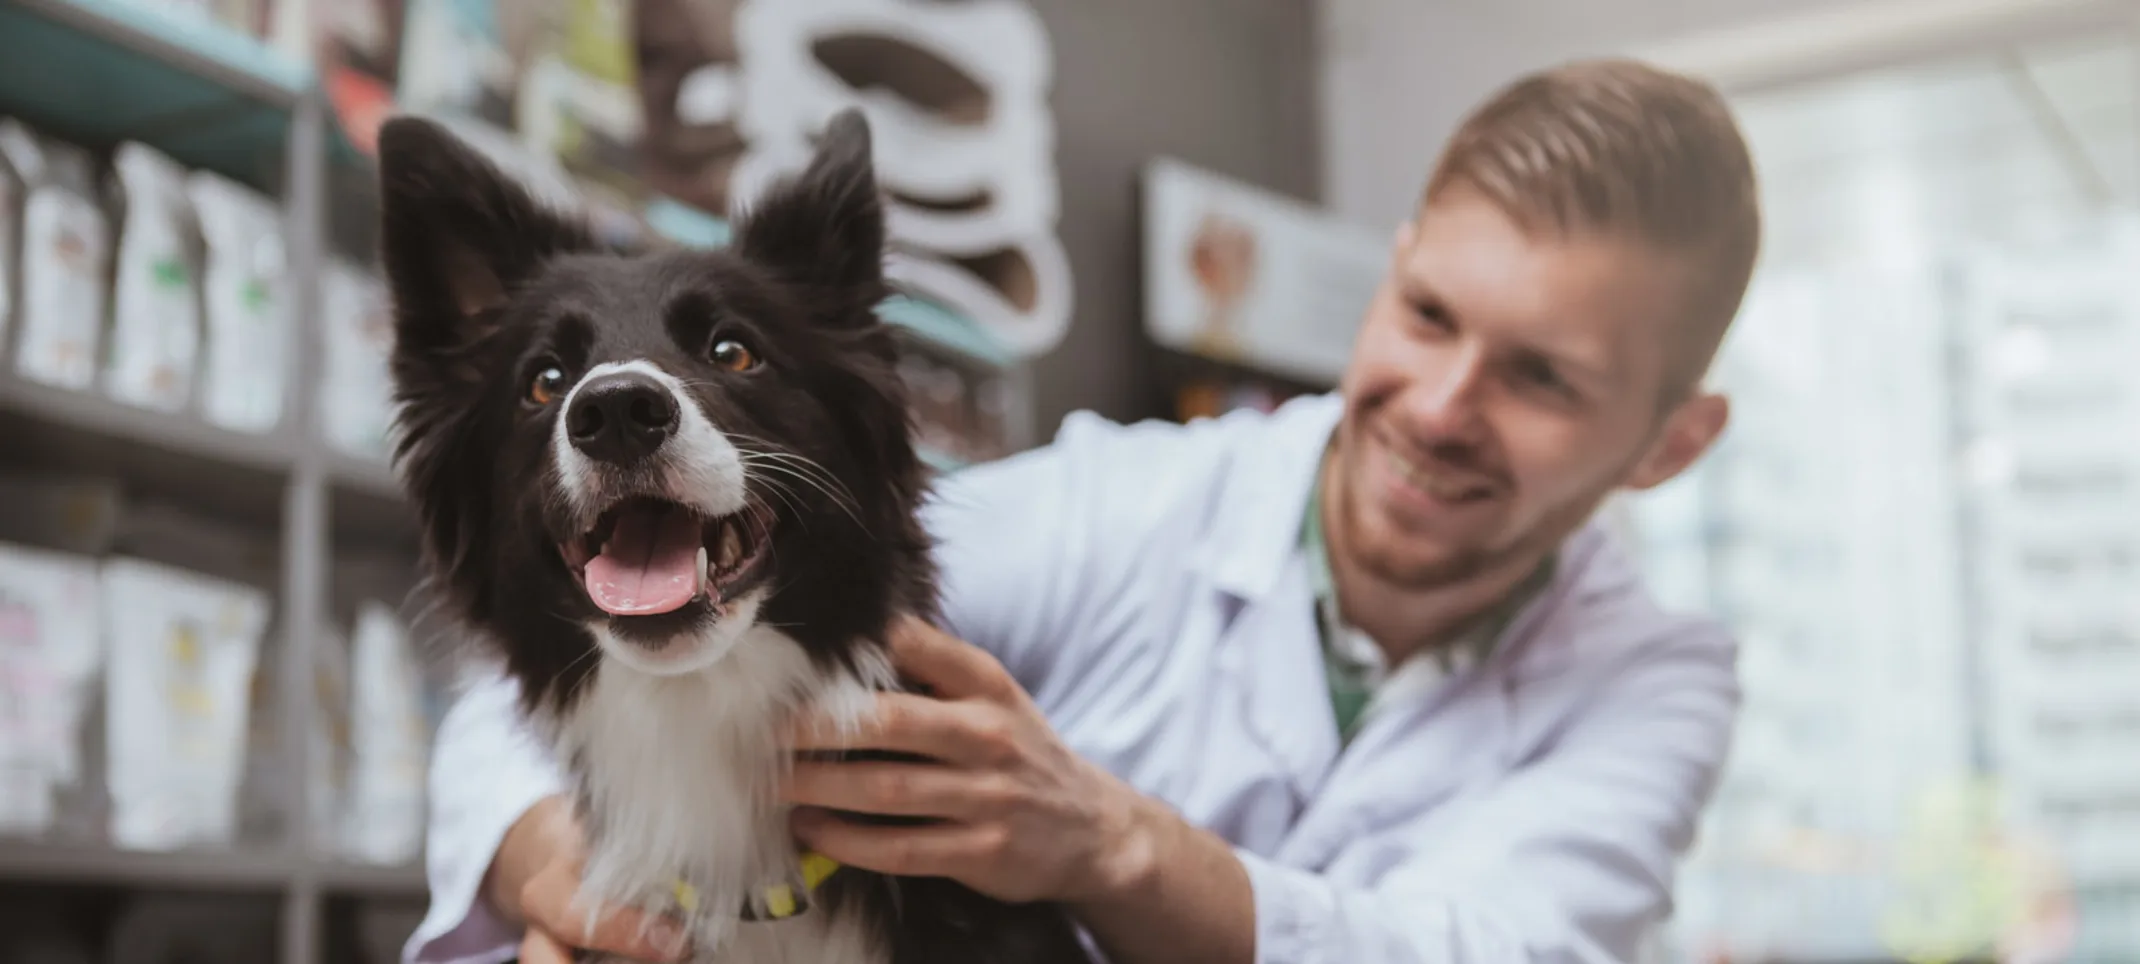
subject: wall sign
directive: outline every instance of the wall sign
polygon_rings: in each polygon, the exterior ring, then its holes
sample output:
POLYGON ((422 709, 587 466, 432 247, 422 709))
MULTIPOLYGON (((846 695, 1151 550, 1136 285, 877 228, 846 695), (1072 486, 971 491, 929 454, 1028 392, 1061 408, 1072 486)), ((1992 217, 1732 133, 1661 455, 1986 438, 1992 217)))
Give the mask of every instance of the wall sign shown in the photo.
POLYGON ((1318 385, 1332 385, 1345 369, 1356 333, 1388 263, 1389 243, 1385 235, 1338 219, 1306 204, 1172 160, 1160 160, 1147 167, 1144 185, 1145 325, 1150 336, 1162 346, 1318 385))

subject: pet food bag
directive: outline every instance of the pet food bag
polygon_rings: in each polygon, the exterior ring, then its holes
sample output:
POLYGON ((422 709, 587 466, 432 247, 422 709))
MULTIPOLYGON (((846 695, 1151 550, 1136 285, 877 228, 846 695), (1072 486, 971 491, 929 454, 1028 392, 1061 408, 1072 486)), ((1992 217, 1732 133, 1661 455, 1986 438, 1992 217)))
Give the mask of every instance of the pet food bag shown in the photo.
POLYGON ((381 864, 403 864, 418 858, 424 834, 425 785, 429 728, 423 705, 423 677, 410 646, 407 630, 395 611, 382 603, 370 600, 358 608, 351 651, 352 744, 351 797, 345 850, 352 859, 381 864))
POLYGON ((95 200, 95 173, 91 156, 80 148, 52 140, 11 119, 0 119, 0 148, 23 185, 19 264, 20 299, 14 317, 20 331, 16 355, 18 371, 32 380, 84 391, 94 383, 105 315, 107 270, 109 262, 109 228, 103 211, 95 200))
POLYGON ((45 834, 54 828, 56 791, 78 785, 84 778, 82 726, 94 695, 94 678, 100 662, 96 564, 89 558, 12 545, 0 545, 0 833, 45 834))
POLYGON ((269 595, 257 589, 150 562, 122 557, 106 561, 100 574, 109 662, 105 721, 114 844, 129 849, 168 850, 195 845, 228 845, 234 842, 240 781, 243 773, 251 687, 270 613, 269 595))
POLYGON ((330 258, 321 279, 326 351, 322 411, 325 433, 334 447, 356 455, 384 457, 392 415, 389 355, 393 341, 392 318, 383 281, 347 260, 330 258))
MULTIPOLYGON (((251 693, 252 715, 248 722, 248 745, 239 797, 239 835, 245 839, 281 839, 289 830, 289 788, 297 779, 287 714, 284 658, 288 647, 265 647, 256 668, 251 693)), ((343 635, 330 629, 315 638, 313 696, 302 704, 313 711, 309 764, 307 844, 313 854, 332 854, 339 848, 347 800, 346 777, 348 769, 347 654, 343 635)))
POLYGON ((113 176, 121 210, 116 271, 113 284, 111 344, 105 375, 106 393, 130 404, 169 411, 185 409, 192 394, 201 346, 200 304, 194 264, 192 207, 186 194, 186 169, 167 156, 138 143, 127 142, 115 152, 113 176))
POLYGON ((201 410, 207 421, 239 431, 266 432, 280 420, 290 361, 290 317, 285 278, 287 268, 281 212, 271 199, 219 175, 197 170, 188 177, 187 188, 205 247, 202 280, 206 343, 201 383, 201 410))
POLYGON ((0 146, 0 350, 8 344, 19 298, 19 263, 16 252, 24 196, 23 183, 15 170, 8 151, 0 146))

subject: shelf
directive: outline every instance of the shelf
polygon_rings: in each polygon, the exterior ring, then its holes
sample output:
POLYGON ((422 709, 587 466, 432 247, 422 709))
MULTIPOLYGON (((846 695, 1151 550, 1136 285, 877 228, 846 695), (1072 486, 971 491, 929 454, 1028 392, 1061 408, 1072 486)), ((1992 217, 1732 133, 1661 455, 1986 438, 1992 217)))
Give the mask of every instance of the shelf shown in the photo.
POLYGON ((0 8, 0 113, 12 114, 64 138, 97 146, 130 139, 153 145, 186 164, 216 170, 268 191, 281 181, 283 149, 295 106, 313 84, 308 66, 211 20, 118 0, 8 0, 0 8))
POLYGON ((936 471, 947 474, 954 472, 966 467, 970 463, 930 446, 919 446, 919 453, 923 462, 936 471))
POLYGON ((327 457, 330 477, 335 484, 346 491, 370 498, 400 503, 404 496, 401 483, 387 464, 381 459, 358 455, 331 448, 327 457))
POLYGON ((325 891, 343 894, 420 897, 429 891, 422 865, 382 866, 343 862, 299 861, 273 851, 190 850, 169 852, 133 851, 97 846, 63 844, 0 838, 0 881, 189 889, 281 890, 305 877, 325 891))
POLYGON ((212 459, 266 473, 285 474, 297 461, 287 437, 277 434, 253 434, 221 428, 192 415, 142 408, 90 391, 79 391, 38 382, 9 371, 0 374, 0 404, 17 415, 24 415, 68 429, 187 455, 212 459))
POLYGON ((348 863, 315 864, 311 873, 323 890, 346 895, 355 894, 400 897, 420 897, 428 894, 428 884, 424 869, 420 864, 404 866, 382 866, 348 863))
POLYGON ((0 880, 42 883, 112 884, 193 889, 281 889, 294 879, 296 865, 281 853, 237 851, 190 851, 168 852, 131 851, 100 847, 0 839, 0 880))
POLYGON ((904 329, 930 344, 953 351, 969 360, 991 368, 1004 368, 1014 364, 1014 359, 973 322, 929 301, 896 295, 879 306, 879 315, 888 323, 904 329))

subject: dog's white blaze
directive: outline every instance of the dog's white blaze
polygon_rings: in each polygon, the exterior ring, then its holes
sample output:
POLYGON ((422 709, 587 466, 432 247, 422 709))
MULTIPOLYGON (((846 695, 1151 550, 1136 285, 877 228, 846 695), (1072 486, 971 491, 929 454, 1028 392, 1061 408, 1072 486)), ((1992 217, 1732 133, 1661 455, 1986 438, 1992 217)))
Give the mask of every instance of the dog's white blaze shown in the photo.
POLYGON ((856 675, 821 673, 795 641, 774 629, 731 618, 746 627, 725 648, 699 643, 699 650, 724 649, 725 657, 688 673, 649 674, 618 658, 605 658, 589 689, 555 731, 560 760, 579 760, 588 801, 599 818, 583 875, 583 897, 658 912, 670 911, 673 881, 686 878, 699 890, 700 914, 686 924, 698 946, 722 946, 719 953, 692 959, 702 964, 767 961, 882 964, 890 955, 852 914, 837 922, 819 911, 781 921, 744 922, 737 915, 754 888, 795 875, 797 856, 777 787, 790 759, 786 734, 797 708, 814 705, 849 725, 872 703, 872 692, 890 687, 894 672, 879 658, 856 675))
MULTIPOLYGON (((670 394, 680 413, 678 430, 661 448, 658 458, 665 468, 663 480, 670 496, 707 516, 722 516, 739 511, 746 505, 745 470, 741 453, 725 433, 713 425, 683 382, 653 363, 642 359, 625 362, 607 362, 594 366, 569 390, 558 411, 568 412, 581 387, 600 376, 633 371, 658 381, 670 394)), ((555 421, 550 449, 564 495, 578 512, 589 515, 604 507, 591 503, 600 496, 599 467, 571 444, 566 419, 562 414, 555 421)))

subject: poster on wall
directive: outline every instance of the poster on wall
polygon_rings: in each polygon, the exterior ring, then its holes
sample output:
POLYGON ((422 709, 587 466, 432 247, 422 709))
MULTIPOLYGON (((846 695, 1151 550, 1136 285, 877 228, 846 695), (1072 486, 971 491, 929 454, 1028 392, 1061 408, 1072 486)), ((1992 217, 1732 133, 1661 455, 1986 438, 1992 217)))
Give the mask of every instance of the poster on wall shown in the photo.
POLYGON ((1337 218, 1310 205, 1171 159, 1160 159, 1147 166, 1144 178, 1145 325, 1150 337, 1164 347, 1317 385, 1335 384, 1350 354, 1354 337, 1387 266, 1390 236, 1337 218))

